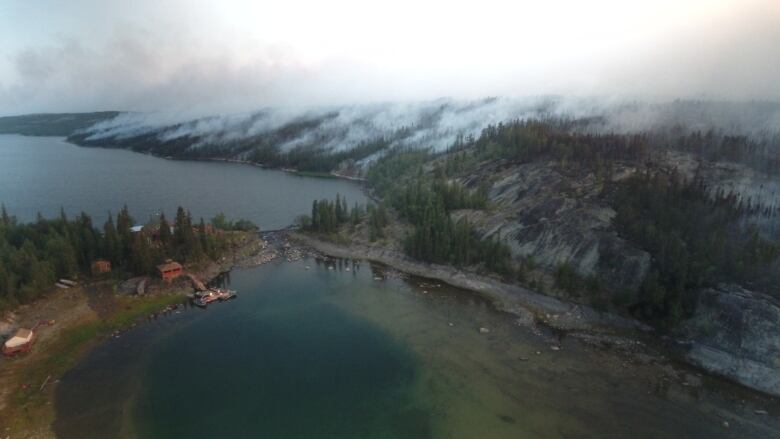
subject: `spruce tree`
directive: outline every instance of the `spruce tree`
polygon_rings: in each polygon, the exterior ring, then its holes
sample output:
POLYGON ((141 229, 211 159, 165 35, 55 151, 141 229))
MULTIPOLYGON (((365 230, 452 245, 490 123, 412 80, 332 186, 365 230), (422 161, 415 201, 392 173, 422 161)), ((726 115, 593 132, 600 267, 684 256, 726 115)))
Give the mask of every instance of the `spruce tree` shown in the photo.
POLYGON ((103 242, 103 255, 115 266, 121 265, 121 243, 113 222, 113 218, 111 212, 109 212, 107 221, 104 225, 103 242))
POLYGON ((159 238, 162 246, 164 250, 168 248, 171 243, 171 232, 170 227, 165 216, 162 212, 160 216, 159 231, 159 238))

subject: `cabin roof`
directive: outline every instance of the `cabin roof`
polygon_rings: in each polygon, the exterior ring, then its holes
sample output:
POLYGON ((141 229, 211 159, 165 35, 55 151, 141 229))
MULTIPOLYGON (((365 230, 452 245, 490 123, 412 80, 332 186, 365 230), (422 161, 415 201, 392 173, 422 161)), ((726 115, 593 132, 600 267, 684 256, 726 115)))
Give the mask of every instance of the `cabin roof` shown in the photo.
POLYGON ((170 261, 159 265, 157 267, 158 270, 162 272, 174 270, 181 270, 182 268, 181 264, 178 264, 180 263, 174 261, 170 261))

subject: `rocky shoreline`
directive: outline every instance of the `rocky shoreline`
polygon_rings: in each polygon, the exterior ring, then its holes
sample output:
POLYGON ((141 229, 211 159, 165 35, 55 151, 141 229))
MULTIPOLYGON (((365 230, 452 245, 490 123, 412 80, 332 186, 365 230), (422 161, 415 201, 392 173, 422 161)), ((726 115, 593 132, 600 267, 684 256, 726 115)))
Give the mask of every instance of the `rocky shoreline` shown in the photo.
POLYGON ((489 277, 462 271, 450 266, 422 263, 411 259, 396 251, 385 248, 379 245, 369 246, 358 244, 341 245, 317 239, 301 233, 290 232, 289 236, 291 240, 330 256, 345 258, 363 259, 392 267, 398 270, 412 275, 441 281, 453 286, 476 292, 491 300, 497 309, 517 316, 519 321, 529 323, 538 322, 561 331, 594 331, 618 329, 627 330, 649 331, 652 329, 636 320, 597 311, 589 306, 571 303, 518 286, 504 283, 489 277))
MULTIPOLYGON (((653 329, 637 320, 597 311, 590 307, 565 301, 538 293, 519 286, 506 284, 496 279, 462 271, 450 266, 422 263, 411 259, 399 252, 377 245, 372 246, 358 243, 343 245, 321 240, 306 234, 289 232, 290 241, 332 257, 362 259, 382 264, 412 275, 436 280, 477 293, 489 299, 497 309, 516 316, 518 324, 532 327, 539 324, 568 333, 584 342, 626 350, 625 346, 634 346, 629 355, 640 361, 647 356, 647 350, 639 347, 653 329)), ((694 368, 723 377, 730 381, 771 396, 780 396, 780 373, 776 372, 780 364, 780 357, 774 360, 773 353, 780 337, 771 338, 779 329, 776 324, 764 329, 770 339, 764 343, 743 343, 744 334, 734 335, 734 326, 739 323, 718 321, 717 308, 702 306, 702 312, 691 321, 698 325, 702 320, 713 319, 712 330, 708 337, 702 337, 700 330, 685 329, 674 334, 675 338, 667 336, 650 338, 663 353, 653 361, 665 362, 663 351, 694 368), (728 342, 719 345, 726 338, 728 342)), ((780 306, 764 307, 764 313, 774 312, 780 316, 780 306)), ((765 303, 747 292, 742 296, 757 303, 765 303)), ((756 336, 755 332, 743 327, 746 336, 756 336)), ((683 379, 683 384, 697 378, 683 379)), ((755 311, 755 307, 749 307, 746 312, 755 311)), ((737 312, 737 321, 742 321, 737 312)))

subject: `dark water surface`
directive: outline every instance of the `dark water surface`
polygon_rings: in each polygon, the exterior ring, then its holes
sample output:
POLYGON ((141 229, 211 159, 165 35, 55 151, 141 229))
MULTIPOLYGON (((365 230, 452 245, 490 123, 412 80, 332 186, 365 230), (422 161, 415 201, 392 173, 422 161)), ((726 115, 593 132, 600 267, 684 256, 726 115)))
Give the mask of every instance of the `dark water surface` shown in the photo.
POLYGON ((350 204, 364 201, 365 197, 357 185, 343 180, 300 177, 280 171, 233 163, 166 160, 125 150, 78 147, 56 137, 29 137, 14 135, 0 135, 0 200, 10 212, 25 221, 34 220, 38 211, 47 217, 58 215, 62 206, 69 215, 84 211, 93 216, 93 222, 102 226, 109 210, 115 213, 126 203, 137 222, 144 223, 151 215, 162 211, 172 218, 178 206, 190 209, 195 219, 203 216, 206 220, 223 211, 232 219, 245 218, 253 221, 263 229, 277 229, 291 224, 298 215, 309 212, 313 199, 334 198, 338 192, 346 196, 350 204))
POLYGON ((132 433, 142 437, 292 437, 296 438, 391 437, 427 437, 428 413, 414 408, 415 360, 412 352, 376 325, 334 303, 352 294, 372 294, 360 289, 367 280, 337 279, 325 269, 303 272, 300 265, 277 263, 261 269, 233 271, 230 286, 240 292, 239 299, 210 306, 206 311, 196 307, 164 318, 105 343, 63 379, 57 395, 58 416, 57 432, 64 437, 108 437, 132 433), (116 379, 117 367, 123 377, 116 379))

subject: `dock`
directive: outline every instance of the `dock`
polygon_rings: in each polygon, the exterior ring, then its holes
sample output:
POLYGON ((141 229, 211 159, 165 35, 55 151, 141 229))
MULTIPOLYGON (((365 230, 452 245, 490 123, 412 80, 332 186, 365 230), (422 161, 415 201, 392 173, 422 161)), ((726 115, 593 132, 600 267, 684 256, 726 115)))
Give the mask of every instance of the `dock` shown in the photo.
POLYGON ((198 291, 205 291, 208 289, 204 283, 199 279, 191 273, 187 273, 187 275, 191 281, 193 285, 194 288, 198 291))

